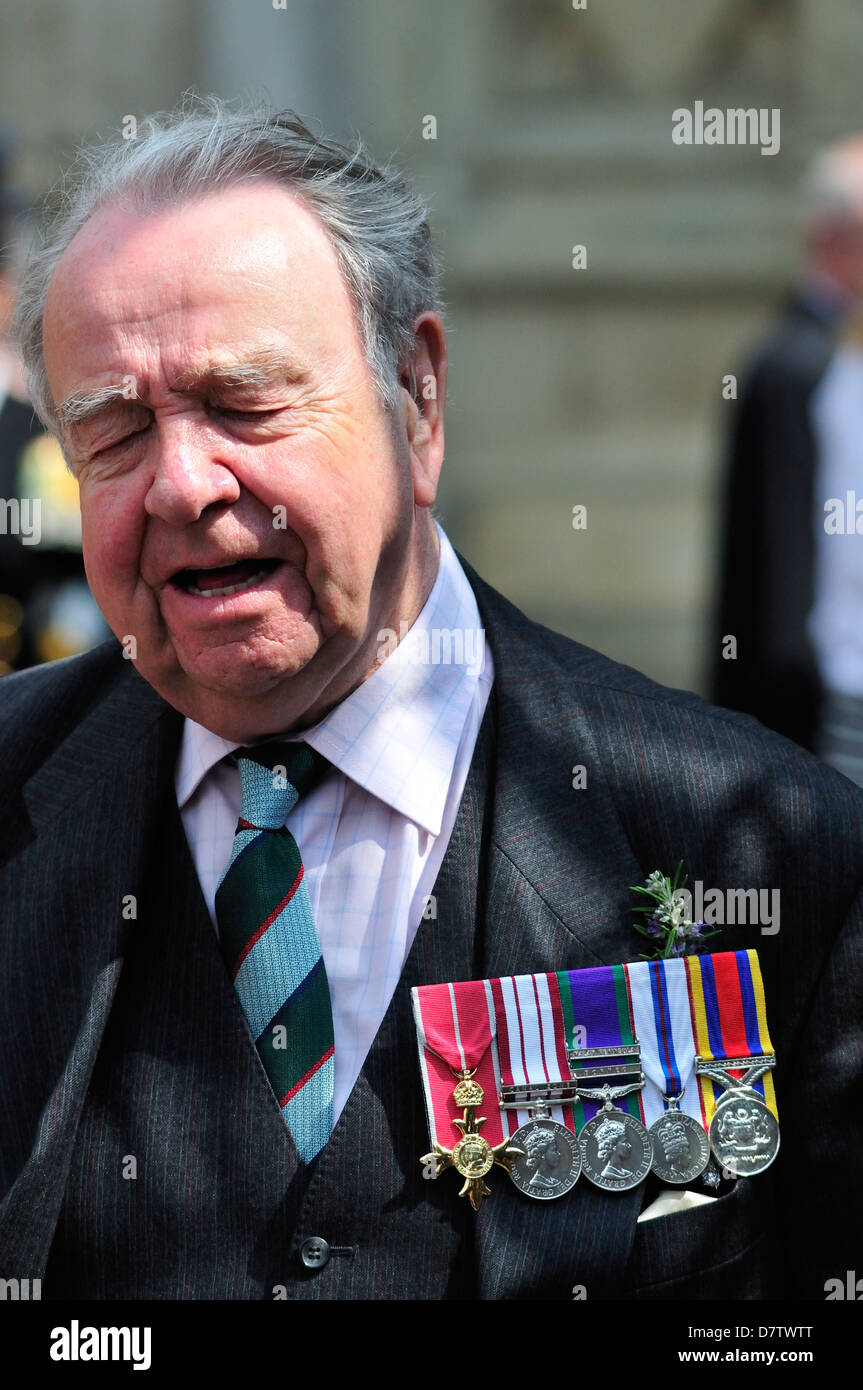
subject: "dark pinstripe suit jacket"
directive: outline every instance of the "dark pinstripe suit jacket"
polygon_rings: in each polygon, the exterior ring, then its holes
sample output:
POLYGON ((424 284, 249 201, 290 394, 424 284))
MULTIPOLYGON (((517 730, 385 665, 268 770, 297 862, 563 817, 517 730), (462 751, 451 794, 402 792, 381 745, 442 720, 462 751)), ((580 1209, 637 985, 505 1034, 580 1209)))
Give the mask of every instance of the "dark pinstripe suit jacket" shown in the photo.
POLYGON ((0 865, 2 1073, 0 1077, 0 1277, 43 1278, 43 1297, 202 1299, 339 1298, 570 1298, 577 1283, 595 1298, 824 1296, 823 1282, 854 1266, 859 1218, 863 795, 842 777, 744 716, 712 709, 530 622, 468 569, 498 671, 454 831, 436 886, 438 920, 424 922, 358 1083, 311 1178, 301 1169, 223 966, 187 847, 172 788, 181 722, 110 644, 89 655, 4 679, 0 688, 0 865), (679 861, 705 885, 781 889, 781 931, 726 927, 721 949, 756 946, 762 954, 784 1147, 768 1173, 733 1184, 714 1204, 635 1225, 650 1188, 606 1195, 583 1182, 561 1203, 530 1202, 500 1173, 478 1216, 457 1195, 453 1175, 425 1182, 417 1158, 428 1148, 409 999, 414 984, 616 962, 638 956, 628 886, 679 861), (323 1236, 336 1250, 318 1273, 304 1269, 297 1250, 309 1235, 323 1236), (571 789, 575 764, 587 768, 587 787, 571 789))

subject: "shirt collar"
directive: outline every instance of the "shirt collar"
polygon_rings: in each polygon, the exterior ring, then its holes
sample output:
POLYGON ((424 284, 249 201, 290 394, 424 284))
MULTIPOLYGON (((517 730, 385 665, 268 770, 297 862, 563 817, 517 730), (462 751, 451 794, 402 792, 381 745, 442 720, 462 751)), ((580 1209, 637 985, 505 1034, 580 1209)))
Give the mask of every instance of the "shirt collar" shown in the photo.
MULTIPOLYGON (((373 795, 432 834, 439 834, 458 749, 478 680, 489 680, 490 662, 474 594, 446 534, 438 524, 440 560, 436 581, 416 622, 404 633, 382 633, 379 640, 390 642, 390 653, 373 674, 312 728, 286 737, 306 741, 342 772, 373 795)), ((224 739, 186 718, 175 780, 178 803, 182 809, 214 766, 241 744, 224 739)))

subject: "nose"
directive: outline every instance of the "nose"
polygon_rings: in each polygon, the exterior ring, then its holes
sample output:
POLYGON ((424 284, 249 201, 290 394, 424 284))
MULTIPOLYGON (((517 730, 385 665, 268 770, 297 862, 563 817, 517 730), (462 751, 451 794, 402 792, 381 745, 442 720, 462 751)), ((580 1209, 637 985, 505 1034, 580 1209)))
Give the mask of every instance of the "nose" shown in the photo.
POLYGON ((218 444, 204 422, 186 416, 172 415, 156 420, 155 442, 156 458, 153 478, 145 498, 145 509, 149 515, 173 526, 184 526, 197 521, 208 507, 238 501, 241 490, 240 484, 228 464, 219 457, 218 444))

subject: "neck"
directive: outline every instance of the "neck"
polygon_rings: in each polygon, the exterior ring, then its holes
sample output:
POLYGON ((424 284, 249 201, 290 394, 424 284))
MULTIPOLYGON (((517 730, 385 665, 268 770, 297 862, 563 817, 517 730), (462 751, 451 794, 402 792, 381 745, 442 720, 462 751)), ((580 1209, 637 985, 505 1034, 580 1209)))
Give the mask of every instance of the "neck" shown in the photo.
POLYGON ((428 509, 416 509, 416 520, 410 545, 404 559, 395 576, 388 574, 385 579, 389 603, 376 603, 373 591, 370 607, 371 617, 366 640, 353 658, 292 725, 292 732, 310 728, 358 688, 384 662, 392 646, 383 647, 378 634, 385 629, 394 633, 398 639, 413 626, 426 603, 436 580, 440 563, 440 543, 436 527, 428 509))

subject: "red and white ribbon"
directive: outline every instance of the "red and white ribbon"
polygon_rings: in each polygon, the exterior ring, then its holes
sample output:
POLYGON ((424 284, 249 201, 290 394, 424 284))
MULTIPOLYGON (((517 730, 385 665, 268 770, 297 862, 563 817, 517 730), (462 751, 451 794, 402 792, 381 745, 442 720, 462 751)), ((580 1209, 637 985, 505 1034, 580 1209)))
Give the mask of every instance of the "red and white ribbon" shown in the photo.
MULTIPOLYGON (((567 1056, 565 1030, 556 975, 537 974, 502 978, 485 982, 493 1007, 497 1025, 497 1044, 501 1082, 505 1085, 541 1084, 553 1081, 570 1081, 571 1077, 567 1056)), ((532 1110, 502 1111, 504 1131, 509 1137, 532 1116, 532 1110)), ((571 1105, 550 1107, 552 1118, 575 1132, 571 1105)))
POLYGON ((474 1080, 483 1088, 485 1099, 479 1113, 487 1118, 481 1134, 493 1146, 504 1138, 497 1100, 498 1068, 494 1050, 495 1015, 489 1004, 485 981, 470 981, 419 987, 411 990, 418 1038, 419 1056, 431 1141, 450 1149, 460 1136, 453 1120, 462 1117, 463 1109, 454 1102, 455 1073, 468 1069, 475 1071, 474 1080))

